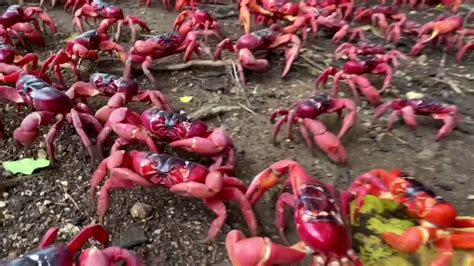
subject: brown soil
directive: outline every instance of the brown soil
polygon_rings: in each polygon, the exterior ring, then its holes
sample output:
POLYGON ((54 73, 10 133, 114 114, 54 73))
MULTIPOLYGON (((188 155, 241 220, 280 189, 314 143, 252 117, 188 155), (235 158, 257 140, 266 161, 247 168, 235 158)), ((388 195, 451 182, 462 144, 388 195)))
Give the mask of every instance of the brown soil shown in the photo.
MULTIPOLYGON (((434 137, 441 124, 433 119, 419 117, 420 127, 413 133, 400 122, 390 136, 385 132, 385 119, 382 125, 372 125, 371 120, 374 109, 362 101, 357 124, 343 141, 348 153, 349 163, 345 166, 334 165, 319 149, 309 150, 296 132, 294 141, 285 141, 282 135, 278 137, 279 145, 271 145, 272 124, 268 121, 270 112, 279 107, 290 107, 295 100, 307 98, 314 92, 315 71, 301 56, 285 81, 279 78, 284 63, 282 55, 269 57, 272 67, 267 74, 248 74, 248 84, 243 92, 234 86, 226 68, 205 68, 193 70, 155 73, 160 89, 170 100, 174 109, 191 113, 209 104, 246 106, 240 110, 224 114, 206 121, 212 126, 225 128, 232 136, 236 144, 238 164, 235 175, 248 183, 259 172, 274 162, 285 158, 300 161, 311 174, 327 183, 335 183, 343 190, 355 176, 374 168, 400 168, 413 175, 456 206, 463 216, 474 213, 474 202, 467 196, 473 193, 472 176, 474 172, 474 156, 469 147, 474 147, 473 125, 474 105, 472 74, 474 70, 473 56, 466 58, 462 64, 456 65, 452 54, 447 54, 444 70, 447 78, 458 84, 464 94, 458 95, 447 84, 436 82, 433 78, 438 73, 442 54, 439 49, 428 48, 426 60, 413 60, 400 67, 391 90, 385 99, 401 97, 411 90, 460 106, 463 117, 462 126, 442 142, 434 143, 434 137), (193 96, 193 100, 185 105, 178 99, 185 95, 193 96)), ((53 167, 39 172, 15 185, 4 188, 2 201, 7 205, 1 208, 0 223, 0 258, 14 258, 34 249, 47 229, 54 226, 62 228, 61 241, 72 238, 75 233, 67 224, 80 227, 97 221, 95 206, 91 204, 89 180, 99 161, 91 162, 72 126, 66 126, 57 139, 58 160, 53 167)), ((114 192, 105 225, 115 243, 121 238, 128 241, 143 232, 147 240, 132 249, 147 265, 208 264, 228 264, 224 243, 225 232, 233 228, 246 229, 237 205, 231 204, 227 225, 214 243, 200 243, 215 216, 199 200, 176 196, 160 187, 146 189, 139 187, 130 190, 114 192), (153 205, 151 216, 144 220, 132 219, 129 210, 137 201, 153 205)), ((134 4, 121 3, 126 13, 140 17, 148 22, 154 34, 170 31, 176 12, 166 13, 159 2, 150 8, 138 7, 134 4)), ((46 52, 35 50, 43 59, 65 45, 65 39, 72 35, 71 24, 72 16, 59 8, 48 11, 58 24, 60 33, 48 39, 46 52)), ((274 227, 274 194, 268 194, 257 208, 261 234, 280 242, 274 227)), ((304 56, 324 67, 335 47, 328 38, 321 35, 305 46, 304 56)), ((42 137, 32 148, 15 147, 11 138, 0 150, 0 162, 35 156, 45 148, 42 137)), ((9 136, 27 114, 26 109, 16 113, 14 106, 3 101, 0 107, 3 114, 9 136)), ((235 15, 220 20, 224 33, 234 39, 242 34, 235 15)), ((332 132, 339 130, 338 117, 329 115, 322 118, 332 132)), ((109 62, 95 66, 85 62, 91 71, 109 71, 109 62)), ((92 101, 92 108, 100 108, 107 99, 92 101)), ((434 11, 424 12, 426 21, 435 17, 434 11)), ((134 76, 143 83, 147 80, 140 72, 134 76)), ((14 178, 4 171, 0 181, 14 178)), ((399 48, 403 51, 408 52, 411 42, 399 48)), ((374 84, 380 87, 381 79, 373 77, 374 84)), ((143 110, 145 106, 131 105, 138 110, 143 110)), ((343 90, 346 97, 352 97, 348 90, 343 90)), ((211 9, 217 13, 221 8, 215 6, 211 9)), ((119 62, 112 61, 119 68, 119 62)), ((130 43, 122 42, 129 48, 130 43)), ((176 57, 177 62, 183 59, 176 57)))

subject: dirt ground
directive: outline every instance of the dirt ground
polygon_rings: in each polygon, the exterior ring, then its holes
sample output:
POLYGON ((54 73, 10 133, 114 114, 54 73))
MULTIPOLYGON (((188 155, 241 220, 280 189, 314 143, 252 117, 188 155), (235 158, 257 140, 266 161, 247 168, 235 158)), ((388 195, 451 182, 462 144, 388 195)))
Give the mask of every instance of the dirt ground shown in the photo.
MULTIPOLYGON (((248 85, 242 90, 235 86, 228 68, 203 68, 190 70, 154 73, 160 89, 169 99, 174 109, 191 113, 209 105, 238 106, 243 108, 206 120, 213 127, 222 127, 231 134, 237 148, 237 177, 249 183, 254 176, 272 163, 282 159, 293 159, 302 163, 311 174, 327 183, 334 183, 341 189, 360 174, 374 168, 401 168, 426 184, 457 207, 461 215, 472 215, 474 211, 473 190, 474 156, 469 147, 474 147, 474 56, 467 57, 460 65, 456 64, 452 54, 447 54, 444 66, 440 64, 442 57, 441 48, 427 48, 426 56, 404 63, 396 74, 389 94, 383 100, 401 97, 412 91, 458 106, 462 113, 462 126, 439 144, 433 141, 441 123, 430 118, 418 117, 421 126, 413 133, 400 122, 391 134, 387 134, 384 119, 381 125, 372 123, 373 108, 364 101, 360 104, 357 124, 343 140, 350 161, 345 166, 335 165, 319 149, 309 150, 296 131, 294 141, 286 141, 282 133, 278 139, 279 145, 271 145, 272 126, 269 120, 270 112, 279 107, 289 108, 296 100, 308 98, 314 92, 315 78, 319 70, 332 64, 332 51, 336 48, 324 34, 306 44, 301 55, 285 80, 279 78, 284 64, 284 55, 270 55, 271 70, 264 74, 248 74, 248 85), (461 88, 461 94, 455 92, 449 84, 435 79, 443 70, 445 79, 461 88), (190 103, 181 103, 179 97, 194 96, 190 103)), ((148 265, 229 265, 223 241, 227 230, 238 228, 248 232, 237 205, 229 204, 229 217, 222 233, 214 243, 202 243, 214 216, 201 201, 191 198, 179 197, 160 187, 146 189, 139 187, 130 190, 120 190, 112 193, 111 207, 106 218, 106 226, 115 244, 130 248, 148 265), (146 203, 153 207, 149 217, 142 220, 131 218, 130 209, 137 202, 146 203)), ((89 179, 98 164, 97 160, 92 163, 71 125, 66 127, 60 134, 56 143, 58 161, 52 166, 18 182, 3 187, 0 210, 0 258, 11 259, 34 249, 47 229, 54 226, 61 228, 61 242, 71 239, 83 225, 98 222, 95 208, 90 199, 89 179)), ((152 8, 139 7, 136 3, 119 3, 127 14, 138 16, 148 22, 153 34, 170 31, 176 12, 167 13, 160 3, 154 3, 152 8)), ((71 24, 72 16, 59 7, 48 11, 59 27, 59 34, 49 38, 46 51, 34 50, 44 59, 58 49, 72 33, 71 24)), ((257 208, 260 234, 281 242, 274 227, 274 207, 275 193, 267 195, 257 208)), ((0 148, 0 161, 32 157, 44 152, 44 138, 40 138, 33 147, 15 147, 11 138, 0 148)), ((218 6, 207 6, 217 16, 226 36, 235 39, 242 34, 235 9, 218 6)), ((16 113, 14 105, 1 101, 0 110, 4 116, 7 132, 10 136, 28 112, 24 110, 16 113)), ((111 62, 118 75, 122 74, 119 61, 100 61, 97 66, 86 62, 88 69, 82 73, 83 78, 95 71, 109 72, 111 62)), ((338 132, 340 122, 335 115, 321 117, 331 131, 338 132)), ((437 10, 410 13, 427 21, 437 16, 437 10)), ((407 53, 414 41, 406 39, 399 49, 407 53)), ((0 168, 0 181, 16 178, 0 168)), ((107 99, 92 100, 92 107, 98 109, 107 99)), ((135 76, 143 85, 146 80, 143 74, 137 72, 135 76)), ((372 77, 375 86, 380 88, 381 78, 372 77)), ((344 89, 340 96, 353 97, 348 90, 344 89)), ((132 105, 135 110, 143 110, 146 106, 132 105)), ((128 49, 130 42, 121 42, 128 49)), ((296 241, 294 233, 290 239, 296 241)))

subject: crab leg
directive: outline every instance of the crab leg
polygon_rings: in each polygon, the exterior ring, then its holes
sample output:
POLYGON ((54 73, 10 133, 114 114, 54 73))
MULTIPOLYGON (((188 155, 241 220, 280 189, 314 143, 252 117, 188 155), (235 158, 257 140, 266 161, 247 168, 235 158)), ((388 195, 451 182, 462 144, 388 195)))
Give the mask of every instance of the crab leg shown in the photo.
POLYGON ((238 230, 231 230, 226 237, 226 248, 233 265, 273 265, 293 263, 297 263, 303 261, 306 255, 304 250, 292 247, 288 247, 273 243, 269 238, 263 237, 258 237, 246 238, 242 232, 238 230))
POLYGON ((276 218, 275 223, 278 230, 280 236, 283 240, 285 243, 289 243, 284 232, 285 228, 285 206, 289 206, 293 208, 297 207, 296 206, 297 197, 290 193, 286 192, 281 194, 276 203, 276 218))
POLYGON ((53 121, 55 114, 51 112, 41 111, 37 111, 31 113, 27 116, 23 120, 20 126, 14 132, 14 139, 20 143, 25 146, 30 146, 37 138, 39 134, 39 127, 41 126, 50 124, 53 121))
POLYGON ((47 134, 46 137, 47 151, 50 157, 53 159, 55 158, 55 149, 54 142, 56 138, 58 133, 63 126, 65 121, 65 119, 63 115, 59 115, 58 120, 50 129, 47 134))
POLYGON ((38 246, 38 249, 43 249, 52 245, 58 236, 59 230, 58 228, 50 228, 45 234, 41 240, 38 246))
POLYGON ((67 247, 71 254, 74 254, 80 250, 90 238, 93 238, 100 243, 105 246, 107 246, 109 242, 109 234, 102 225, 98 224, 89 225, 84 228, 73 240, 68 243, 67 247))

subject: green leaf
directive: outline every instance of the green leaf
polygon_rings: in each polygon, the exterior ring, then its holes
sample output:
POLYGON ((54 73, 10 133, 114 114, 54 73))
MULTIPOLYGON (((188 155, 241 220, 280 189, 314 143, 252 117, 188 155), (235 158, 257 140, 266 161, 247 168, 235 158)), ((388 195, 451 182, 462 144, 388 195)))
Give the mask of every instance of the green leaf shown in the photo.
POLYGON ((37 169, 48 167, 50 165, 50 161, 46 159, 37 159, 25 158, 25 159, 14 161, 7 161, 3 162, 3 165, 4 169, 14 174, 21 173, 26 175, 30 175, 37 169))

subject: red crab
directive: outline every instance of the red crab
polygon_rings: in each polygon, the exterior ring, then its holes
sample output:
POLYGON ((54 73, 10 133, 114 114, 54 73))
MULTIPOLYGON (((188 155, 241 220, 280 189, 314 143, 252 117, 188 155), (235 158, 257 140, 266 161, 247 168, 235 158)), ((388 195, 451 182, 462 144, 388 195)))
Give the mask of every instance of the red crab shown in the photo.
POLYGON ((353 93, 355 101, 359 102, 357 86, 370 103, 374 106, 378 106, 381 102, 379 93, 383 92, 387 89, 391 82, 393 75, 392 67, 383 60, 373 56, 369 56, 358 60, 351 60, 344 64, 343 69, 339 71, 336 67, 331 67, 325 70, 318 78, 316 84, 317 89, 321 83, 326 84, 329 76, 335 76, 333 84, 333 95, 335 98, 339 91, 339 86, 340 80, 346 80, 353 93), (361 75, 370 73, 380 75, 386 75, 382 88, 379 92, 375 87, 373 87, 368 79, 361 75))
POLYGON ((436 137, 436 141, 439 141, 443 138, 451 134, 454 129, 460 124, 461 117, 457 106, 444 104, 436 101, 424 98, 424 99, 415 100, 401 99, 396 99, 379 106, 375 112, 374 119, 377 122, 380 117, 389 109, 394 109, 388 120, 388 130, 392 130, 394 124, 398 118, 402 117, 403 119, 410 129, 414 130, 418 127, 415 119, 415 115, 419 115, 430 116, 437 120, 441 120, 444 122, 444 126, 439 130, 436 137))
POLYGON ((14 139, 18 142, 26 146, 30 145, 36 140, 39 135, 39 127, 48 124, 54 123, 46 135, 46 144, 48 154, 53 161, 55 159, 54 140, 66 121, 74 126, 84 145, 87 149, 91 157, 94 158, 91 147, 91 143, 84 129, 84 124, 91 125, 98 132, 102 131, 102 126, 98 120, 91 114, 91 110, 84 103, 76 103, 75 99, 80 98, 91 97, 99 94, 99 90, 82 88, 76 89, 70 89, 64 92, 36 77, 25 73, 16 83, 16 88, 5 86, 0 86, 0 98, 8 100, 18 105, 27 105, 32 107, 35 111, 28 115, 14 132, 14 139))
POLYGON ((456 58, 459 64, 466 53, 472 50, 474 50, 474 41, 471 41, 463 46, 458 53, 456 58))
POLYGON ((354 6, 355 2, 354 0, 324 0, 319 3, 316 4, 312 3, 308 3, 309 5, 319 7, 324 13, 322 14, 327 15, 332 13, 336 13, 336 14, 344 19, 348 18, 353 11, 354 6))
POLYGON ((71 65, 77 80, 81 80, 80 74, 78 68, 80 61, 84 59, 93 61, 98 59, 98 52, 109 52, 111 55, 115 50, 119 55, 120 59, 124 62, 126 61, 126 54, 122 46, 114 42, 110 41, 108 36, 106 33, 95 30, 91 30, 81 34, 68 42, 67 43, 66 49, 62 49, 47 59, 45 61, 42 68, 41 75, 42 75, 54 68, 56 78, 64 87, 65 85, 61 72, 61 64, 69 63, 71 65))
POLYGON ((290 140, 292 137, 292 130, 295 123, 299 123, 301 132, 308 146, 313 147, 312 140, 324 151, 325 151, 332 160, 342 163, 346 161, 346 152, 340 141, 354 124, 356 120, 357 113, 356 112, 357 107, 353 101, 349 99, 337 99, 325 94, 320 94, 309 99, 299 101, 293 106, 291 110, 283 109, 278 109, 273 112, 271 116, 271 121, 273 124, 278 116, 282 116, 276 124, 273 135, 272 142, 274 143, 282 125, 288 122, 288 131, 287 135, 290 140), (321 121, 317 120, 317 117, 325 113, 336 113, 341 114, 344 109, 348 110, 343 122, 341 129, 337 137, 327 130, 325 126, 321 121))
POLYGON ((173 24, 173 29, 176 33, 184 24, 191 24, 189 25, 184 25, 184 27, 190 27, 194 30, 214 30, 221 38, 222 35, 218 21, 211 16, 209 12, 199 7, 195 8, 197 9, 191 10, 186 10, 181 12, 176 18, 173 24))
POLYGON ((287 46, 292 43, 292 48, 286 48, 285 55, 286 64, 281 76, 283 78, 287 75, 293 62, 298 55, 301 42, 297 35, 290 33, 285 33, 283 29, 277 24, 273 24, 271 27, 260 30, 241 36, 234 45, 229 37, 218 44, 214 57, 215 60, 220 59, 223 49, 227 49, 231 52, 238 52, 238 63, 237 65, 240 76, 240 80, 242 84, 246 83, 244 72, 244 68, 256 72, 266 72, 269 67, 269 62, 265 59, 255 59, 254 52, 261 50, 271 50, 287 46))
POLYGON ((139 85, 134 79, 127 79, 114 75, 103 73, 93 73, 89 79, 89 83, 79 81, 73 84, 71 88, 82 87, 99 90, 105 96, 111 97, 108 102, 107 105, 98 110, 95 115, 102 123, 106 123, 112 111, 127 104, 129 102, 146 102, 151 103, 162 110, 170 112, 171 108, 167 99, 159 90, 139 90, 139 85))
POLYGON ((53 33, 57 33, 57 27, 51 18, 41 8, 33 7, 24 8, 18 5, 10 5, 0 16, 0 24, 3 28, 16 36, 22 44, 22 45, 26 47, 26 43, 24 41, 23 36, 33 43, 40 46, 44 47, 44 40, 39 26, 38 17, 50 28, 53 33))
POLYGON ((95 198, 96 186, 100 184, 110 172, 110 176, 105 182, 101 189, 97 205, 99 219, 102 223, 106 212, 109 206, 109 198, 112 191, 116 189, 132 188, 136 185, 147 187, 162 186, 169 188, 171 192, 181 196, 188 196, 202 199, 207 207, 216 213, 217 217, 211 224, 206 240, 210 241, 217 236, 227 217, 227 211, 223 201, 235 201, 239 202, 243 215, 251 232, 254 236, 257 231, 256 219, 251 206, 244 194, 246 187, 242 181, 234 177, 228 176, 225 171, 215 170, 209 170, 206 166, 191 162, 167 155, 137 151, 128 152, 122 151, 116 151, 109 157, 102 161, 92 177, 91 184, 91 196, 95 198))
POLYGON ((143 112, 141 116, 136 113, 125 108, 118 108, 112 112, 109 119, 98 136, 97 140, 98 150, 102 154, 103 147, 103 142, 107 140, 113 130, 119 137, 112 147, 111 153, 132 142, 139 142, 146 143, 151 152, 159 152, 153 140, 170 143, 171 147, 184 150, 213 158, 215 162, 210 168, 213 170, 217 167, 229 169, 233 169, 235 165, 234 150, 233 141, 224 130, 219 128, 211 129, 202 121, 190 119, 183 113, 179 113, 166 112, 157 108, 151 108, 143 112), (225 167, 221 167, 224 156, 228 157, 225 167))
MULTIPOLYGON (((411 51, 411 55, 415 56, 420 55, 422 50, 426 47, 426 45, 435 39, 437 39, 437 43, 444 41, 447 47, 450 48, 453 46, 453 35, 460 34, 463 29, 464 25, 463 18, 458 15, 447 17, 441 17, 433 22, 429 22, 422 26, 417 35, 422 39, 416 43, 413 47, 411 51), (432 32, 429 37, 425 37, 425 34, 432 32)), ((458 38, 458 42, 462 42, 463 40, 458 38)))
POLYGON ((143 265, 138 258, 128 251, 119 247, 107 247, 109 242, 109 235, 102 225, 97 224, 87 226, 71 241, 65 247, 64 245, 52 246, 59 232, 58 228, 53 228, 49 229, 41 241, 37 251, 29 253, 17 259, 7 262, 5 266, 32 265, 70 266, 76 265, 79 266, 109 266, 124 260, 128 266, 141 266, 143 265), (92 237, 107 248, 101 250, 94 248, 89 248, 82 252, 77 263, 74 263, 75 256, 87 242, 92 237))
POLYGON ((441 254, 431 265, 435 266, 449 266, 455 248, 464 249, 474 249, 474 233, 462 230, 466 228, 474 228, 474 218, 468 217, 459 217, 454 206, 440 197, 420 182, 399 170, 388 171, 381 169, 374 169, 358 177, 354 183, 350 185, 348 191, 356 200, 356 206, 354 214, 356 220, 358 213, 364 202, 365 195, 373 195, 383 199, 389 199, 405 207, 408 214, 419 221, 420 225, 407 229, 401 236, 393 233, 384 233, 383 238, 388 244, 399 251, 412 253, 418 250, 426 243, 431 242, 437 247, 441 254))
POLYGON ((29 70, 30 68, 28 66, 31 62, 31 70, 36 72, 38 64, 38 58, 37 54, 29 53, 23 56, 19 55, 16 49, 4 39, 0 37, 0 81, 7 83, 12 83, 13 79, 15 82, 20 72, 29 70))
POLYGON ((198 40, 198 36, 208 36, 212 35, 217 37, 220 35, 214 30, 202 30, 194 31, 192 25, 183 24, 177 32, 165 33, 161 34, 142 40, 137 40, 130 49, 128 58, 124 70, 123 78, 129 79, 131 75, 133 63, 140 64, 144 73, 152 84, 156 84, 156 81, 148 68, 154 61, 169 56, 185 52, 184 59, 185 62, 189 61, 193 52, 199 55, 200 53, 200 49, 207 49, 209 48, 198 40))
POLYGON ((393 41, 393 42, 396 46, 400 41, 402 34, 405 36, 418 36, 419 30, 422 26, 418 23, 413 21, 407 20, 403 21, 401 21, 395 22, 389 25, 385 33, 386 38, 386 42, 389 43, 393 41))
POLYGON ((234 265, 265 265, 294 264, 303 261, 307 254, 312 256, 313 265, 347 265, 351 262, 358 266, 363 264, 351 248, 351 240, 347 216, 348 208, 342 205, 338 198, 335 188, 309 176, 301 165, 297 162, 289 160, 283 160, 273 164, 255 177, 248 189, 246 195, 252 206, 256 204, 260 197, 267 191, 281 182, 287 186, 291 186, 293 194, 288 192, 281 194, 276 203, 276 223, 280 236, 287 242, 284 232, 285 228, 285 206, 294 208, 294 219, 299 237, 301 241, 290 247, 275 244, 269 238, 257 237, 247 238, 239 231, 235 230, 230 232, 226 238, 226 246, 230 259, 234 265), (283 177, 288 174, 288 178, 283 177))
POLYGON ((99 27, 98 32, 108 32, 109 27, 117 23, 117 30, 115 38, 115 42, 119 40, 121 35, 121 27, 128 25, 132 33, 132 41, 135 41, 137 36, 134 25, 136 24, 140 26, 142 30, 150 32, 148 25, 144 21, 137 17, 133 16, 125 16, 122 9, 118 6, 107 3, 102 0, 92 0, 91 4, 85 4, 79 9, 75 12, 73 21, 74 25, 78 27, 81 33, 84 32, 81 17, 85 17, 86 19, 90 17, 95 18, 93 19, 99 18, 103 19, 99 27))
POLYGON ((405 54, 397 50, 386 51, 382 45, 372 42, 366 40, 362 40, 355 44, 349 43, 344 43, 339 46, 335 51, 335 57, 338 61, 343 55, 347 56, 351 60, 358 60, 360 55, 364 56, 371 55, 376 57, 386 62, 390 65, 394 67, 398 66, 399 64, 398 60, 399 58, 406 61, 408 58, 405 54))
POLYGON ((398 22, 402 22, 406 21, 406 14, 402 13, 398 13, 398 8, 393 6, 377 6, 373 7, 361 7, 354 10, 353 16, 353 20, 357 22, 361 22, 377 24, 379 28, 384 31, 388 28, 389 24, 388 20, 394 20, 398 22))
POLYGON ((335 12, 327 16, 321 15, 316 18, 316 23, 318 28, 322 28, 327 31, 331 32, 333 36, 332 41, 335 44, 340 42, 349 35, 349 41, 352 41, 356 39, 363 40, 365 39, 365 37, 362 29, 357 27, 358 28, 351 28, 350 24, 345 21, 335 12))

